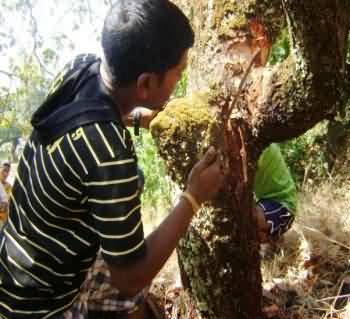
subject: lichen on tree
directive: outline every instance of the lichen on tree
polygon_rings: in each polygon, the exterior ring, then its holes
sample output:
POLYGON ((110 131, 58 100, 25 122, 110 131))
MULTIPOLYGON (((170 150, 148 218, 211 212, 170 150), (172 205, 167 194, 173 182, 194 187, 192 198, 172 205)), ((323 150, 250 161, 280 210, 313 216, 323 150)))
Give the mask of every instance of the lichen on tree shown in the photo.
MULTIPOLYGON (((196 302, 197 307, 203 318, 220 318, 224 314, 224 318, 229 318, 233 308, 242 303, 241 296, 242 280, 247 288, 252 284, 242 275, 252 253, 257 258, 257 244, 251 243, 245 238, 245 232, 240 232, 243 228, 237 215, 233 213, 232 205, 236 192, 244 207, 250 207, 249 203, 252 199, 247 191, 248 198, 240 195, 244 189, 240 183, 236 183, 236 174, 234 178, 227 181, 219 196, 202 206, 185 237, 180 243, 178 253, 184 284, 187 283, 196 302), (233 267, 232 261, 241 268, 233 267)), ((190 170, 197 161, 210 145, 215 145, 218 151, 222 156, 227 158, 223 132, 225 126, 219 109, 215 103, 216 92, 214 90, 213 95, 196 93, 184 98, 174 100, 168 104, 151 123, 151 131, 161 155, 165 160, 170 176, 183 190, 190 170)), ((250 273, 254 280, 259 279, 259 272, 250 273)), ((247 319, 250 315, 243 309, 250 307, 244 306, 241 312, 247 319)), ((236 162, 241 165, 240 159, 236 162)), ((254 306, 259 309, 259 304, 254 306)))
POLYGON ((196 161, 203 155, 210 145, 218 143, 218 137, 219 125, 215 107, 210 107, 207 94, 193 93, 188 97, 171 101, 163 111, 155 118, 150 127, 152 134, 155 138, 159 151, 163 158, 166 158, 167 162, 168 171, 171 176, 179 185, 184 186, 186 181, 186 177, 196 161))

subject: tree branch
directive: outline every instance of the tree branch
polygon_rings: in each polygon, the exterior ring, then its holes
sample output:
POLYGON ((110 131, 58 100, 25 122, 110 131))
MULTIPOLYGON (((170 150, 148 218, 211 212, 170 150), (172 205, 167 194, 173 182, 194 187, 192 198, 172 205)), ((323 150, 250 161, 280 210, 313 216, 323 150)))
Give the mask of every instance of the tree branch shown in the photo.
POLYGON ((91 5, 89 0, 86 0, 87 7, 89 15, 89 19, 91 24, 94 24, 94 18, 93 20, 91 5))
POLYGON ((21 79, 18 75, 17 75, 13 73, 2 70, 0 70, 0 74, 2 74, 12 79, 15 78, 22 80, 21 79))
POLYGON ((35 16, 34 16, 32 4, 30 0, 25 0, 27 6, 29 10, 31 22, 32 29, 33 47, 32 51, 33 55, 37 61, 41 70, 42 70, 51 77, 54 77, 54 74, 48 70, 42 61, 37 51, 38 47, 39 47, 38 42, 38 25, 35 16))
MULTIPOLYGON (((266 71, 254 86, 259 88, 259 92, 264 92, 263 96, 255 106, 255 115, 252 123, 257 137, 265 145, 271 142, 281 141, 301 134, 321 120, 333 117, 337 111, 346 100, 345 87, 346 80, 345 71, 346 44, 349 31, 348 13, 343 1, 328 0, 300 2, 296 0, 282 0, 287 18, 289 30, 291 37, 292 53, 290 57, 280 65, 266 71)), ((254 95, 253 90, 249 94, 254 95)))

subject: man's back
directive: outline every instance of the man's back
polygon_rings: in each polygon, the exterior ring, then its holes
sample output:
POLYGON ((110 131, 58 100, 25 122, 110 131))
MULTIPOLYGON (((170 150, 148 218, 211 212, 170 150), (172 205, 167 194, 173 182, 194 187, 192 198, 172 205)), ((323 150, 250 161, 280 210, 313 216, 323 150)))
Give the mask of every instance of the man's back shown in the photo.
POLYGON ((0 269, 0 277, 2 282, 0 292, 0 299, 4 305, 13 305, 13 298, 17 299, 19 304, 23 300, 22 312, 30 310, 39 313, 51 308, 62 307, 73 298, 84 279, 86 271, 94 260, 98 244, 97 237, 92 227, 92 218, 88 213, 88 207, 80 204, 84 199, 84 191, 78 176, 82 176, 69 151, 69 134, 64 138, 47 148, 32 139, 28 141, 19 165, 17 177, 13 189, 13 193, 10 204, 10 216, 1 236, 0 269), (27 301, 33 298, 42 298, 42 309, 33 309, 27 301))
POLYGON ((80 86, 79 97, 60 115, 60 104, 56 108, 57 117, 52 117, 52 112, 47 112, 47 116, 35 117, 39 126, 47 126, 47 130, 35 129, 27 143, 20 161, 10 203, 10 213, 8 222, 0 234, 0 317, 9 318, 53 318, 71 305, 80 288, 100 246, 113 262, 142 252, 144 244, 142 225, 140 221, 140 205, 137 189, 136 159, 129 134, 117 116, 107 112, 105 119, 94 120, 95 113, 104 114, 104 93, 99 91, 98 75, 90 70, 86 82, 80 86), (61 126, 56 128, 62 135, 51 140, 47 132, 55 133, 54 125, 59 122, 63 115, 68 119, 65 124, 66 132, 62 133, 61 126), (88 118, 84 109, 88 106, 94 117, 88 118), (93 108, 90 101, 98 94, 93 108), (83 95, 82 103, 77 103, 83 95))

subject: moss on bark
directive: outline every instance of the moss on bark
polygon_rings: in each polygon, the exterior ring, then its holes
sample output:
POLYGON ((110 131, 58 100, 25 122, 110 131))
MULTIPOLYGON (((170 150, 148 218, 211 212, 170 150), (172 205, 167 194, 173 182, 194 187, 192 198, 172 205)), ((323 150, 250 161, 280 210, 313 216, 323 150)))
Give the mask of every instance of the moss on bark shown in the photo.
MULTIPOLYGON (((250 194, 239 183, 235 177, 234 184, 239 186, 235 189, 230 182, 225 184, 218 197, 204 205, 194 218, 185 238, 179 243, 178 256, 181 264, 189 283, 191 294, 195 300, 202 318, 232 318, 232 314, 237 313, 241 319, 252 318, 250 311, 259 312, 259 301, 255 300, 252 308, 242 301, 242 295, 253 292, 250 288, 253 281, 261 282, 258 268, 252 269, 247 278, 244 272, 251 263, 251 256, 258 253, 258 248, 256 243, 247 238, 245 228, 240 221, 239 211, 233 209, 232 203, 236 193, 240 201, 245 201, 241 193, 250 194), (246 292, 242 292, 242 285, 246 288, 246 292)), ((212 103, 217 92, 210 94, 194 94, 188 97, 172 101, 166 107, 151 123, 151 131, 172 178, 176 182, 183 188, 190 170, 210 144, 215 145, 224 155, 223 146, 223 123, 212 103)), ((252 199, 247 197, 244 206, 249 210, 252 199)), ((237 166, 232 174, 236 174, 241 168, 237 166)), ((239 146, 235 155, 239 157, 239 146)), ((253 230, 251 222, 248 227, 253 230)))
POLYGON ((171 101, 167 106, 152 122, 150 128, 152 134, 155 138, 158 148, 162 157, 166 159, 170 177, 180 185, 184 187, 189 171, 193 166, 204 153, 210 145, 218 143, 218 132, 220 124, 214 108, 210 106, 208 94, 200 93, 194 93, 186 98, 182 98, 171 101))

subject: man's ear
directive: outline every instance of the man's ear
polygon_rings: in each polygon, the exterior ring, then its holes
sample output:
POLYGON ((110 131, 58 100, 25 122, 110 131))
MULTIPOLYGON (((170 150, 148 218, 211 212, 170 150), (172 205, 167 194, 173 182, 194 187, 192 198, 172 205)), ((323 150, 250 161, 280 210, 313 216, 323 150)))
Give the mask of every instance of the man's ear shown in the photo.
POLYGON ((143 100, 147 100, 152 94, 153 90, 157 87, 158 83, 157 75, 153 73, 143 73, 138 77, 137 81, 136 86, 137 84, 137 89, 138 97, 142 99, 143 100))

